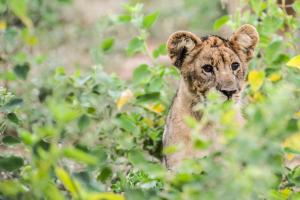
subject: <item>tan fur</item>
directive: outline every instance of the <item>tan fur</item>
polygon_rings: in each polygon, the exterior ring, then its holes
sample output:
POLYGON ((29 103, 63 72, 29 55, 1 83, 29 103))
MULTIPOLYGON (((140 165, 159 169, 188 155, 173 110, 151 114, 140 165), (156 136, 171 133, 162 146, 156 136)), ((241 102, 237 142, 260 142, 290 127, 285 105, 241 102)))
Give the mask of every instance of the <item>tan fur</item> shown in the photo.
MULTIPOLYGON (((215 89, 228 98, 233 100, 238 103, 240 98, 240 95, 243 90, 245 77, 247 70, 247 65, 253 54, 254 48, 257 43, 259 38, 256 29, 250 25, 243 25, 227 40, 217 36, 210 36, 201 39, 189 32, 183 31, 176 32, 171 35, 167 43, 169 56, 173 64, 180 70, 181 76, 178 92, 174 98, 173 103, 170 109, 163 138, 163 143, 164 147, 175 146, 179 148, 177 152, 173 154, 165 156, 165 162, 168 168, 174 169, 184 159, 194 157, 204 157, 208 152, 217 148, 215 144, 207 151, 195 151, 193 148, 191 131, 184 121, 186 116, 194 116, 197 120, 201 120, 201 112, 195 112, 193 108, 196 104, 203 102, 208 91, 215 89), (204 70, 206 64, 213 67, 213 71, 209 72, 204 70), (232 63, 238 63, 239 67, 233 71, 232 63)), ((217 134, 213 125, 207 125, 201 132, 203 135, 216 141, 218 140, 217 134)), ((240 114, 238 121, 242 122, 242 118, 240 114)))

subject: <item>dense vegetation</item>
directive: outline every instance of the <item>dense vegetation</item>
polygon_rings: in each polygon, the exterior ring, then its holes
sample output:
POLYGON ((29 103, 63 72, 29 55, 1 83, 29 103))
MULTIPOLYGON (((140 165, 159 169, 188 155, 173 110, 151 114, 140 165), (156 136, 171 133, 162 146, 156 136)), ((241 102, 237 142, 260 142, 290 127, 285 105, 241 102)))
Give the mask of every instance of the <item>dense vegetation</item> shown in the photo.
MULTIPOLYGON (((0 66, 0 149, 0 199, 106 199, 110 200, 133 199, 274 199, 300 199, 300 169, 299 165, 300 143, 300 58, 299 54, 300 2, 296 1, 292 6, 297 14, 293 16, 287 14, 285 9, 274 0, 263 1, 257 0, 244 1, 249 6, 241 12, 238 8, 235 14, 223 16, 216 20, 213 26, 216 31, 226 24, 234 30, 242 24, 249 23, 257 27, 261 39, 254 58, 249 67, 248 84, 245 94, 243 112, 247 120, 245 127, 240 127, 233 123, 235 116, 234 105, 230 102, 222 103, 218 102, 218 94, 213 93, 209 94, 202 121, 198 123, 192 118, 185 119, 195 133, 208 121, 218 122, 224 151, 215 153, 205 158, 185 161, 177 172, 169 172, 161 162, 162 156, 177 151, 176 147, 162 149, 161 141, 168 107, 175 92, 179 74, 175 68, 164 64, 159 58, 166 54, 165 40, 151 52, 148 44, 152 26, 159 20, 160 10, 148 13, 143 8, 143 4, 126 4, 120 14, 102 19, 99 29, 103 30, 118 27, 125 31, 130 28, 135 30, 136 34, 123 49, 128 57, 139 53, 150 58, 151 63, 141 63, 134 69, 131 80, 123 80, 116 75, 107 73, 104 60, 112 56, 114 47, 119 42, 118 38, 110 37, 102 38, 102 43, 90 51, 95 58, 95 65, 87 69, 70 71, 62 66, 58 66, 47 60, 47 55, 34 54, 32 49, 38 45, 40 40, 39 35, 59 26, 59 13, 63 7, 68 6, 73 2, 66 0, 0 0, 0 66), (42 73, 33 72, 41 66, 48 66, 42 73)), ((195 148, 202 149, 208 148, 211 143, 202 139, 200 135, 194 134, 195 148)), ((190 1, 191 6, 199 4, 198 1, 190 1)))

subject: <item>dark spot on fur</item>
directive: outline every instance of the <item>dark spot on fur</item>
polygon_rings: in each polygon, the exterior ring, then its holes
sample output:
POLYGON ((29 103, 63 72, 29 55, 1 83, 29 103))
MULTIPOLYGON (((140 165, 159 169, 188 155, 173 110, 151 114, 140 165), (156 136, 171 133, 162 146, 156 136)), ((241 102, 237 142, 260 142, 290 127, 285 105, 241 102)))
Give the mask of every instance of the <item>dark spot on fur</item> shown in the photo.
POLYGON ((194 80, 196 79, 196 75, 195 71, 190 71, 187 75, 187 80, 190 86, 191 85, 192 85, 194 80))
POLYGON ((213 36, 220 39, 221 40, 225 43, 229 42, 229 40, 217 35, 211 35, 213 36))
POLYGON ((179 50, 179 51, 174 65, 179 68, 181 67, 185 58, 187 54, 187 49, 188 48, 184 47, 180 49, 179 50))
POLYGON ((209 39, 209 36, 203 36, 202 38, 201 36, 201 41, 205 41, 209 39))

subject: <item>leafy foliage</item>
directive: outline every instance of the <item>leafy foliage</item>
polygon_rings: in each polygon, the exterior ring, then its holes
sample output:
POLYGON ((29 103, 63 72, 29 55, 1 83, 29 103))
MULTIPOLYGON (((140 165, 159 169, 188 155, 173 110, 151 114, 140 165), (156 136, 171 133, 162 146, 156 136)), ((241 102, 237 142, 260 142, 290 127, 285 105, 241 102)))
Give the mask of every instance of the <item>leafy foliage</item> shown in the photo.
MULTIPOLYGON (((144 15, 143 4, 125 5, 123 13, 110 20, 110 26, 122 24, 136 28, 137 32, 123 50, 130 56, 140 53, 150 58, 152 62, 147 64, 142 63, 136 67, 130 80, 125 81, 113 74, 104 73, 102 65, 96 65, 87 72, 76 71, 72 73, 59 66, 51 69, 32 80, 28 78, 33 60, 41 66, 43 58, 22 54, 23 48, 29 48, 37 44, 38 38, 31 28, 39 29, 43 26, 50 26, 55 20, 37 22, 31 11, 41 12, 33 4, 46 6, 49 13, 40 13, 47 20, 53 13, 52 6, 68 2, 60 0, 49 4, 44 1, 13 1, 0 1, 0 11, 5 14, 5 26, 0 24, 1 40, 5 41, 3 48, 5 55, 0 54, 2 64, 7 67, 1 71, 0 76, 6 87, 0 87, 0 133, 1 145, 10 149, 22 149, 22 152, 4 151, 0 156, 0 198, 9 199, 103 199, 111 200, 140 199, 299 199, 300 175, 299 166, 288 165, 299 157, 300 114, 299 91, 300 84, 299 75, 300 64, 295 45, 299 39, 293 34, 299 27, 299 19, 286 14, 275 1, 250 1, 250 7, 245 11, 232 16, 227 15, 216 21, 214 28, 218 29, 225 24, 235 28, 244 23, 254 24, 258 29, 261 39, 258 50, 250 66, 245 97, 247 101, 243 108, 246 119, 245 126, 237 126, 235 122, 236 106, 232 102, 220 103, 217 93, 209 93, 207 105, 198 105, 204 110, 203 117, 200 123, 191 118, 185 120, 193 131, 194 148, 205 149, 211 144, 197 133, 206 122, 216 122, 221 133, 222 150, 203 158, 188 160, 175 172, 168 171, 161 162, 163 154, 173 153, 178 150, 176 147, 163 150, 161 142, 168 107, 175 90, 172 78, 178 78, 178 73, 175 68, 161 64, 159 58, 166 53, 166 46, 162 43, 151 53, 147 43, 151 28, 159 16, 159 11, 144 15), (20 20, 25 26, 15 23, 16 18, 20 20)), ((103 40, 99 47, 106 57, 118 42, 116 38, 110 37, 103 40)), ((295 10, 299 12, 299 4, 295 3, 295 10)))

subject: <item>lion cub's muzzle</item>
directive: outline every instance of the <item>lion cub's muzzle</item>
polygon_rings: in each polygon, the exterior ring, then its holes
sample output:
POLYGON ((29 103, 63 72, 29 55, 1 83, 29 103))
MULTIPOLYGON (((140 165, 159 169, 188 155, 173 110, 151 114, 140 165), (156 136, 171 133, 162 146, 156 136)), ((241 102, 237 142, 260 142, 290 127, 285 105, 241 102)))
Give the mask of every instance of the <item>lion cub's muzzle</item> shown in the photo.
POLYGON ((222 92, 229 100, 233 95, 234 94, 238 91, 236 90, 220 90, 220 92, 222 92))

